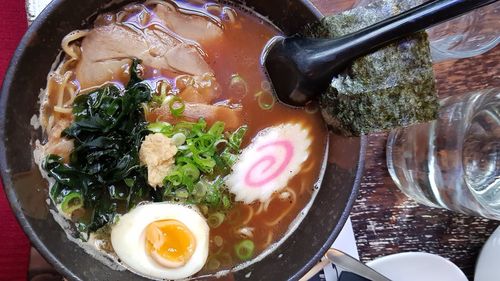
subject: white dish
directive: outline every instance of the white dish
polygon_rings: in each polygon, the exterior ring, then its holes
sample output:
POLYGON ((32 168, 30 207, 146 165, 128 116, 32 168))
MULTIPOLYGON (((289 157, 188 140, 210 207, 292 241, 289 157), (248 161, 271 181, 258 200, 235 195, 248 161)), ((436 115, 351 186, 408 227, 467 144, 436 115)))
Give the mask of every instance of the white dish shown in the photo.
POLYGON ((493 233, 487 241, 483 247, 480 254, 476 265, 475 276, 474 281, 484 281, 499 280, 500 276, 500 268, 499 264, 500 258, 500 226, 493 233))
POLYGON ((405 253, 401 253, 378 258, 366 264, 393 281, 417 281, 428 280, 451 281, 467 281, 468 279, 460 269, 454 264, 448 260, 437 255, 417 252, 409 252, 405 253))

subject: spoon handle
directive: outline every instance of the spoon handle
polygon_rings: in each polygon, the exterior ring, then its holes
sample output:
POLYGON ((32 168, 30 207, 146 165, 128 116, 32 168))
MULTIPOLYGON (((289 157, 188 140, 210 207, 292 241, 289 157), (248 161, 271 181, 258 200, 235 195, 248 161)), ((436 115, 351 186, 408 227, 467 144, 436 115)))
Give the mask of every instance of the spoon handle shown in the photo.
POLYGON ((386 277, 359 261, 347 254, 339 250, 331 248, 327 251, 326 256, 328 260, 342 268, 346 270, 373 281, 392 281, 386 277))
POLYGON ((356 58, 369 53, 389 43, 453 18, 461 15, 473 10, 492 3, 499 0, 434 0, 418 6, 407 11, 350 34, 337 38, 333 40, 323 39, 299 43, 305 47, 305 52, 309 54, 308 58, 309 62, 305 62, 309 67, 314 68, 311 73, 316 73, 321 72, 334 74, 343 69, 347 64, 356 58))

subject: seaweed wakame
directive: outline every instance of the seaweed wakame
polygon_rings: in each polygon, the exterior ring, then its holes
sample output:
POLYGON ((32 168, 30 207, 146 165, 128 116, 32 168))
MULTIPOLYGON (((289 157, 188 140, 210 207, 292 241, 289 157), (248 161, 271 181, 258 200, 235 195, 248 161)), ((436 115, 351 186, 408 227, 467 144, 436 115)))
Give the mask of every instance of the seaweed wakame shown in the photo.
POLYGON ((56 155, 48 155, 42 166, 55 181, 51 189, 51 196, 57 204, 62 203, 67 195, 78 193, 83 199, 83 207, 89 215, 79 218, 77 224, 81 232, 92 232, 112 221, 119 208, 129 209, 143 200, 156 201, 162 200, 160 195, 146 184, 146 169, 140 165, 138 153, 142 140, 148 132, 141 105, 151 100, 152 92, 149 86, 140 79, 137 68, 140 61, 134 60, 130 69, 131 75, 130 81, 123 91, 114 85, 108 85, 87 94, 80 94, 73 103, 74 122, 61 134, 65 137, 74 141, 74 149, 70 156, 69 163, 64 163, 62 158, 56 155))

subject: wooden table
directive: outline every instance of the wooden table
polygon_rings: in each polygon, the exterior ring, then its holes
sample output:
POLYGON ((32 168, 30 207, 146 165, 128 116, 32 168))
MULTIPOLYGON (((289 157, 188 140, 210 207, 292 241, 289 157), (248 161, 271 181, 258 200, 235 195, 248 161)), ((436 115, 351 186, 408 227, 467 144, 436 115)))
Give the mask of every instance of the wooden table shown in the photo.
MULTIPOLYGON (((415 202, 401 193, 389 175, 386 164, 386 149, 387 133, 369 135, 364 175, 358 197, 351 213, 351 217, 361 260, 366 262, 381 256, 408 251, 419 251, 437 254, 449 259, 460 267, 471 281, 473 279, 475 263, 481 247, 500 222, 457 214, 445 210, 426 207, 415 202)), ((500 45, 483 55, 474 58, 450 61, 437 64, 434 67, 440 97, 464 93, 471 91, 495 87, 500 87, 500 45)), ((325 14, 331 14, 350 8, 353 0, 311 0, 325 14)))

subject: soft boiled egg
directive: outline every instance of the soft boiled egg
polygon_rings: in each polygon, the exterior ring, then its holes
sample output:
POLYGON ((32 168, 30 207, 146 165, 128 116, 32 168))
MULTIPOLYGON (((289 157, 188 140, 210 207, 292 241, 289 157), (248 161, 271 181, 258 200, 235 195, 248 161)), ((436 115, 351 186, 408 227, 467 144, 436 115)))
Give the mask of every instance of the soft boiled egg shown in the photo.
POLYGON ((208 256, 209 238, 209 227, 204 217, 192 207, 178 204, 166 203, 149 203, 151 204, 140 205, 121 217, 111 230, 111 241, 115 252, 125 265, 137 273, 147 277, 159 279, 181 279, 186 278, 200 271, 204 265, 208 256))

